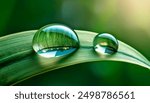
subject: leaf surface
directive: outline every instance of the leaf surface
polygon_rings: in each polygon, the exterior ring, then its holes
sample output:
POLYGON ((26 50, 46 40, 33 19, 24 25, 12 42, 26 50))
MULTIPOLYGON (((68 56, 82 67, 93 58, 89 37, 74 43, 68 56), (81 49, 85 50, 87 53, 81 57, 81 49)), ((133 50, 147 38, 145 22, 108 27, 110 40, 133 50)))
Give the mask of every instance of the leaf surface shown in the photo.
POLYGON ((19 82, 37 75, 50 71, 68 66, 81 63, 99 61, 115 61, 126 62, 134 64, 150 69, 150 62, 140 53, 136 50, 130 46, 118 40, 119 44, 118 52, 112 55, 106 56, 97 54, 93 49, 93 40, 97 33, 87 31, 77 30, 76 31, 80 41, 80 48, 75 52, 69 55, 63 57, 45 58, 39 56, 33 51, 32 46, 32 40, 36 30, 30 30, 32 31, 27 31, 8 35, 0 38, 0 68, 0 85, 13 85, 19 82))

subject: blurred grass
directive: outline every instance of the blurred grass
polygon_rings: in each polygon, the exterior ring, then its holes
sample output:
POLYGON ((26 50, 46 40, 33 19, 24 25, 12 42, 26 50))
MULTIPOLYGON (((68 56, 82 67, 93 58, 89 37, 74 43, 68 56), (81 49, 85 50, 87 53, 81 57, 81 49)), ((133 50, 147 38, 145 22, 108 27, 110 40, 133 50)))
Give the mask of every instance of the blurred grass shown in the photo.
MULTIPOLYGON (((1 13, 0 20, 0 36, 2 36, 13 33, 23 31, 34 29, 37 29, 45 25, 52 23, 62 23, 67 25, 75 29, 81 29, 89 31, 102 32, 106 32, 111 33, 120 40, 125 42, 135 48, 139 51, 146 57, 150 60, 150 54, 149 56, 150 50, 149 46, 150 40, 150 28, 149 30, 150 22, 150 1, 146 0, 124 0, 126 1, 120 0, 82 0, 63 0, 59 1, 53 0, 15 0, 0 0, 0 9, 1 13)), ((126 83, 129 85, 133 83, 139 85, 145 84, 146 81, 149 86, 150 79, 148 78, 150 74, 144 71, 143 74, 138 76, 142 77, 146 75, 148 77, 139 83, 136 78, 132 78, 132 82, 126 83)), ((141 70, 140 67, 134 66, 126 63, 126 69, 130 68, 134 70, 135 74, 140 73, 134 69, 137 68, 141 70)), ((115 68, 124 68, 124 64, 117 63, 115 68)), ((88 67, 84 65, 82 68, 89 68, 87 69, 93 68, 93 65, 90 63, 88 67)), ((103 69, 108 68, 108 71, 105 73, 109 72, 109 67, 105 66, 104 65, 103 69)), ((94 64, 94 68, 99 66, 98 64, 94 64)), ((132 71, 125 71, 125 73, 132 73, 132 71)), ((95 79, 92 77, 94 79, 86 79, 91 81, 95 79)), ((111 84, 111 81, 106 82, 111 84)), ((80 67, 79 64, 76 68, 80 67)), ((118 69, 116 72, 120 72, 118 69)), ((82 70, 80 74, 83 74, 82 70)), ((113 65, 111 63, 110 67, 113 65)), ((119 80, 118 82, 123 82, 119 80)), ((123 79, 124 77, 120 77, 123 79)), ((74 67, 69 67, 72 68, 74 67)), ((115 80, 115 75, 114 78, 115 80)))
POLYGON ((7 23, 8 25, 10 18, 11 20, 11 15, 13 15, 12 12, 13 14, 14 5, 15 7, 16 0, 9 0, 9 4, 7 0, 3 0, 1 1, 0 2, 0 14, 1 12, 0 19, 0 32, 1 32, 0 36, 5 34, 6 36, 5 31, 6 33, 7 23))

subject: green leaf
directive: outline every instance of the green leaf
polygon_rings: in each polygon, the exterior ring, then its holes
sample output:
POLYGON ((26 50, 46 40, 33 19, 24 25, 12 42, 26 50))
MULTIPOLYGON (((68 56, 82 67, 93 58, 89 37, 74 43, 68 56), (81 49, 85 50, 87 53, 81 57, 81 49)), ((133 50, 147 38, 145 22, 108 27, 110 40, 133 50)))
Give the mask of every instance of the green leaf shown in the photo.
POLYGON ((44 58, 39 56, 33 51, 32 46, 32 39, 36 30, 31 30, 33 31, 27 31, 13 34, 6 36, 0 38, 0 66, 1 64, 0 73, 0 85, 13 85, 24 80, 43 73, 57 69, 76 64, 88 62, 101 61, 115 61, 126 62, 134 64, 150 69, 150 62, 141 54, 136 50, 128 45, 118 40, 119 41, 119 45, 118 52, 114 54, 109 56, 105 56, 99 55, 94 51, 92 46, 93 44, 92 42, 94 37, 98 34, 97 33, 85 31, 77 30, 76 31, 79 37, 80 41, 80 47, 75 53, 62 57, 48 58, 44 58))

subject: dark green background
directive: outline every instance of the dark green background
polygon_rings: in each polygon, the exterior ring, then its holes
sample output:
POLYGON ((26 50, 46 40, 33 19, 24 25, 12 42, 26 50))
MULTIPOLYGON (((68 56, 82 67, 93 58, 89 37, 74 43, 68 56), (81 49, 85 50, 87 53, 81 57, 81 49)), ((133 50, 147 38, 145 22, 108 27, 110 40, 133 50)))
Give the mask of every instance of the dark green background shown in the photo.
MULTIPOLYGON (((101 33, 106 32, 113 34, 116 38, 130 45, 135 48, 139 51, 146 57, 150 60, 150 28, 149 30, 150 24, 150 1, 146 0, 86 0, 0 0, 0 36, 2 36, 13 33, 29 30, 38 29, 43 26, 52 23, 61 23, 69 26, 74 29, 84 30, 97 32, 101 33)), ((150 70, 131 64, 124 63, 118 62, 109 62, 104 61, 102 62, 87 63, 75 65, 57 70, 40 75, 25 81, 17 85, 150 85, 150 70)))

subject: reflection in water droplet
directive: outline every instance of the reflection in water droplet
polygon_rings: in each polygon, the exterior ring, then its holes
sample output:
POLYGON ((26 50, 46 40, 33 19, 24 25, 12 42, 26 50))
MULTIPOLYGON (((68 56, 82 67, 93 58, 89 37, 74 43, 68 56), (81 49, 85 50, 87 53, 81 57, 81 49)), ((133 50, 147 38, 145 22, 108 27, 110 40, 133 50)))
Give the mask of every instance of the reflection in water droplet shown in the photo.
POLYGON ((46 26, 45 26, 40 29, 35 33, 32 44, 33 44, 33 48, 37 54, 41 55, 42 56, 47 58, 63 56, 74 52, 75 51, 79 48, 79 40, 75 32, 71 29, 70 28, 63 25, 57 24, 51 24, 46 26))
POLYGON ((98 53, 103 55, 107 55, 114 54, 116 51, 117 53, 118 47, 118 42, 116 38, 110 34, 106 33, 102 33, 102 34, 95 35, 97 36, 95 37, 93 42, 94 50, 98 53))

